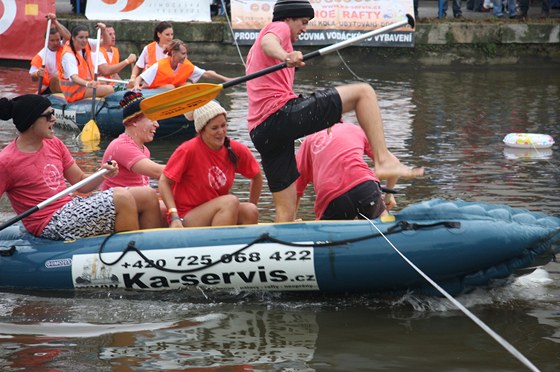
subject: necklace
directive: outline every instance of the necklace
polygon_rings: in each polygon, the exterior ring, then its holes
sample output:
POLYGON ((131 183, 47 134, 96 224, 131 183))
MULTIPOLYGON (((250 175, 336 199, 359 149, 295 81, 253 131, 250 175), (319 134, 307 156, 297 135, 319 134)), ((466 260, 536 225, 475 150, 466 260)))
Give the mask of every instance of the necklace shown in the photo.
POLYGON ((129 133, 125 133, 131 140, 131 141, 135 143, 142 152, 144 152, 144 145, 138 145, 134 139, 129 133))

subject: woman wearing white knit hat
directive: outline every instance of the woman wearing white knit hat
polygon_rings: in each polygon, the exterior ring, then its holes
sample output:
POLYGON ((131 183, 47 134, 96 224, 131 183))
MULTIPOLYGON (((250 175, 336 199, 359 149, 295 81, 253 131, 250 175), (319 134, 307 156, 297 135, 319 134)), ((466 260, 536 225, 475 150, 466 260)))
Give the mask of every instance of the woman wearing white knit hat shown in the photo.
POLYGON ((194 121, 198 136, 181 144, 170 157, 159 181, 159 189, 161 196, 167 207, 170 227, 217 226, 258 223, 257 204, 262 190, 262 177, 259 164, 247 146, 227 137, 226 111, 216 101, 212 101, 188 114, 188 118, 194 121), (249 202, 240 202, 236 196, 229 194, 237 172, 250 180, 249 202))

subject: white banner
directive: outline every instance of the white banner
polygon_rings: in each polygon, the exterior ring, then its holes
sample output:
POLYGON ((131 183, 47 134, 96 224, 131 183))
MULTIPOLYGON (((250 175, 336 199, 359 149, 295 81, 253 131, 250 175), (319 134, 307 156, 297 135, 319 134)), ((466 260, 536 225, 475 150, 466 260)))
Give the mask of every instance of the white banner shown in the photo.
MULTIPOLYGON (((414 14, 412 0, 309 0, 315 12, 315 16, 310 22, 306 32, 300 35, 298 45, 327 45, 348 39, 363 33, 406 19, 406 14, 414 14)), ((244 45, 252 45, 261 29, 271 22, 274 5, 277 0, 231 0, 232 25, 237 43, 244 45)), ((410 47, 414 45, 414 31, 409 27, 403 27, 365 41, 356 45, 369 46, 403 46, 410 47)))
POLYGON ((95 20, 111 21, 120 20, 135 20, 148 21, 152 20, 165 21, 192 21, 211 22, 210 9, 210 4, 211 0, 88 0, 85 14, 88 19, 95 20))

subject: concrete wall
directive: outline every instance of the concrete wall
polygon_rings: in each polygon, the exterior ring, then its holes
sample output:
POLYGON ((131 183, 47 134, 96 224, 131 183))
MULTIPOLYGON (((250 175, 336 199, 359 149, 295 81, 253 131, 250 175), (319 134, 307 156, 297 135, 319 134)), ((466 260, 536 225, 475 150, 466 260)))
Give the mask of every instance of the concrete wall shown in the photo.
MULTIPOLYGON (((364 58, 373 63, 419 64, 428 66, 465 65, 498 65, 532 63, 556 64, 560 63, 560 24, 548 23, 467 23, 454 22, 448 23, 418 24, 416 30, 415 48, 369 48, 349 47, 342 51, 344 58, 350 62, 363 62, 364 58)), ((175 37, 184 40, 189 46, 191 59, 200 64, 225 63, 242 64, 227 23, 174 23, 175 37)), ((123 56, 131 52, 140 53, 142 48, 152 40, 156 22, 144 22, 123 21, 113 23, 117 36, 117 44, 123 56)), ((86 23, 93 33, 95 22, 82 20, 60 19, 70 29, 77 23, 86 23)), ((330 58, 323 57, 323 63, 330 64, 341 63, 336 55, 330 58)), ((240 46, 241 52, 245 58, 248 51, 248 46, 240 46)), ((304 53, 321 47, 301 47, 304 53)))

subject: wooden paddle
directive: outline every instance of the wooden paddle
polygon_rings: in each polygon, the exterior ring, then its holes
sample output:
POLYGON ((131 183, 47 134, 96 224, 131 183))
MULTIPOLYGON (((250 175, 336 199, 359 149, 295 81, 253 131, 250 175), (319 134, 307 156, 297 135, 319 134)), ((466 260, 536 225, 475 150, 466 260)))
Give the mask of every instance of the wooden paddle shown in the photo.
MULTIPOLYGON (((95 120, 96 87, 93 88, 92 98, 91 119, 86 124, 83 128, 80 134, 80 139, 83 143, 88 142, 98 142, 100 139, 100 132, 95 120)), ((95 59, 94 66, 94 81, 97 82, 98 67, 101 29, 97 28, 97 42, 95 59)))
POLYGON ((129 82, 130 81, 116 79, 100 77, 98 77, 99 82, 100 81, 107 82, 111 82, 121 84, 128 84, 129 82))
MULTIPOLYGON (((50 36, 51 20, 49 17, 47 24, 47 29, 45 38, 44 51, 42 61, 42 68, 44 69, 45 67, 47 52, 49 38, 50 36)), ((43 80, 43 76, 41 76, 40 78, 39 76, 39 81, 37 94, 40 95, 41 93, 43 80)))
MULTIPOLYGON (((141 109, 147 117, 153 120, 159 120, 179 115, 195 109, 204 105, 219 95, 221 90, 276 71, 287 67, 287 62, 281 63, 239 78, 220 84, 200 83, 187 85, 144 99, 140 104, 141 109)), ((324 55, 341 49, 355 43, 403 26, 408 25, 414 27, 415 22, 413 16, 406 14, 407 19, 363 34, 304 55, 302 60, 308 60, 315 57, 324 55)))
POLYGON ((62 191, 44 201, 24 212, 16 216, 0 226, 0 231, 10 226, 24 218, 41 209, 64 196, 69 194, 74 191, 79 189, 85 185, 109 172, 107 169, 102 169, 82 180, 62 191))

